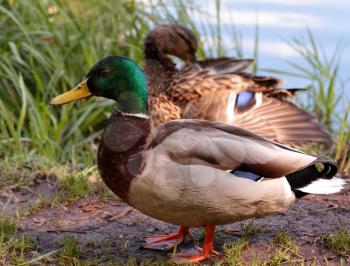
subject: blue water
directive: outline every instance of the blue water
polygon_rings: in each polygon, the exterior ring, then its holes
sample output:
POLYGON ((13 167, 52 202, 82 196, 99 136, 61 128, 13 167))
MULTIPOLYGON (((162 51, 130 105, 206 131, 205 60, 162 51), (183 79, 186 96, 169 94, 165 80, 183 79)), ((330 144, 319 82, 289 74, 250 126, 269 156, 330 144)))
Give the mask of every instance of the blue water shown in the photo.
MULTIPOLYGON (((222 35, 225 51, 230 55, 235 56, 234 44, 232 40, 232 31, 233 25, 242 36, 243 44, 243 55, 250 58, 253 54, 256 23, 258 20, 259 28, 259 73, 265 73, 260 69, 278 69, 286 71, 296 71, 288 65, 287 60, 306 66, 304 60, 286 43, 294 38, 307 40, 307 26, 311 30, 316 40, 324 50, 326 55, 330 58, 337 45, 341 40, 343 49, 339 73, 342 81, 349 81, 350 75, 350 0, 337 0, 331 1, 321 0, 234 0, 221 0, 221 11, 222 35)), ((214 30, 216 23, 216 11, 214 1, 207 1, 195 0, 194 4, 204 12, 194 12, 193 17, 199 25, 203 22, 212 25, 214 30)), ((294 78, 282 75, 277 75, 285 80, 285 87, 305 87, 309 82, 300 78, 294 78)), ((208 46, 215 44, 215 40, 210 39, 210 33, 204 29, 199 29, 206 40, 208 46)), ((349 88, 344 94, 350 99, 350 82, 346 83, 349 88)))

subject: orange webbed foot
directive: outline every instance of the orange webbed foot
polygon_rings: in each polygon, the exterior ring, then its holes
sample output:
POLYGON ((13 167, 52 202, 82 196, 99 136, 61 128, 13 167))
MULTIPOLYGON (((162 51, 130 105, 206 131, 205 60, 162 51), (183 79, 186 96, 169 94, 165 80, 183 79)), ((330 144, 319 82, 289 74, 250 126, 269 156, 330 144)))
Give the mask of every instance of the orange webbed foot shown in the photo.
POLYGON ((180 264, 195 263, 203 261, 208 259, 209 257, 210 259, 210 255, 202 253, 203 254, 175 254, 174 256, 174 260, 175 262, 180 264))
POLYGON ((198 247, 194 247, 196 248, 194 249, 200 253, 194 253, 190 252, 193 250, 187 250, 185 251, 189 253, 184 253, 174 254, 173 256, 173 260, 177 263, 182 264, 191 263, 195 263, 203 261, 209 259, 214 256, 220 256, 222 255, 218 252, 214 250, 213 250, 209 252, 205 252, 202 248, 198 247))
POLYGON ((147 236, 144 237, 147 243, 143 245, 144 248, 160 250, 165 250, 165 251, 173 249, 178 245, 182 243, 187 235, 189 235, 192 240, 193 236, 188 227, 181 226, 178 232, 170 234, 147 236))
POLYGON ((219 252, 213 250, 213 245, 215 226, 213 225, 206 225, 206 234, 204 243, 203 248, 195 247, 195 251, 199 251, 199 253, 191 253, 193 252, 175 254, 173 255, 174 259, 175 262, 180 263, 195 263, 203 261, 208 259, 212 257, 213 256, 220 256, 219 252))

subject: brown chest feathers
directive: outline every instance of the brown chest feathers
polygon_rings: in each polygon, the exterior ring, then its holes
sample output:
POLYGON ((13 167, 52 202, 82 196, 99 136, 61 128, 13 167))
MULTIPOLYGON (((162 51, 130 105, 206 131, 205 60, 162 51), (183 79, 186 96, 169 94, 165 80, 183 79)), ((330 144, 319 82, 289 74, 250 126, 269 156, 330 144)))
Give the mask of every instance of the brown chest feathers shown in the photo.
POLYGON ((143 118, 126 114, 116 110, 114 110, 103 133, 98 152, 97 161, 99 171, 102 178, 108 187, 122 199, 128 202, 128 193, 130 184, 133 178, 142 172, 142 171, 145 166, 145 162, 142 153, 151 129, 150 120, 147 118, 143 118))

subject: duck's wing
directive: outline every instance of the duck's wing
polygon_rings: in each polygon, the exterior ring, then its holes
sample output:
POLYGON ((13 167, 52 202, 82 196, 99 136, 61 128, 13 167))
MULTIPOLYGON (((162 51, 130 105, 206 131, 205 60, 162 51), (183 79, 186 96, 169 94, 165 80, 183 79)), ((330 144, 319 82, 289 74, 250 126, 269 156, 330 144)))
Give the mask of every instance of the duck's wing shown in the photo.
POLYGON ((272 76, 260 76, 250 73, 249 68, 255 63, 255 59, 241 59, 225 57, 220 58, 200 60, 196 62, 200 67, 202 69, 209 70, 212 74, 221 75, 238 75, 246 80, 250 80, 254 82, 255 86, 251 88, 258 92, 262 92, 266 95, 270 97, 277 98, 281 100, 286 99, 292 96, 297 92, 306 90, 307 89, 300 88, 282 89, 283 82, 282 80, 272 76))
POLYGON ((182 107, 184 107, 188 102, 197 100, 208 94, 215 94, 227 91, 239 92, 249 89, 247 88, 253 89, 254 85, 254 81, 245 78, 239 75, 230 74, 228 75, 220 75, 209 69, 201 69, 195 65, 191 65, 173 75, 169 81, 166 91, 164 92, 169 98, 182 107))
POLYGON ((306 91, 308 89, 302 88, 280 88, 284 85, 282 80, 272 76, 258 76, 251 73, 246 72, 243 72, 238 74, 246 79, 252 80, 255 84, 254 88, 253 89, 254 92, 261 92, 266 96, 268 97, 277 99, 282 101, 283 100, 288 100, 298 92, 306 91))
POLYGON ((273 142, 269 141, 243 129, 225 124, 202 120, 175 120, 163 124, 157 128, 149 145, 149 149, 159 149, 158 153, 166 152, 173 161, 179 164, 188 165, 204 165, 209 166, 223 170, 235 171, 237 170, 251 173, 268 178, 275 178, 285 176, 317 163, 321 163, 326 170, 325 175, 330 178, 335 174, 337 169, 334 163, 326 159, 314 157, 301 152, 273 142))
POLYGON ((228 91, 238 93, 247 90, 254 92, 260 92, 265 95, 272 98, 276 98, 280 100, 285 100, 293 96, 296 92, 305 89, 281 89, 283 83, 280 79, 269 76, 257 76, 244 71, 255 61, 251 59, 218 58, 220 59, 211 59, 200 61, 194 64, 188 64, 182 69, 175 72, 169 77, 165 87, 164 92, 172 100, 183 108, 186 103, 197 99, 208 94, 219 94, 228 91))
POLYGON ((223 58, 210 59, 200 60, 196 62, 202 69, 207 69, 218 74, 234 74, 241 73, 246 70, 254 64, 255 60, 253 59, 238 59, 234 58, 222 57, 223 58))
POLYGON ((173 223, 188 226, 200 226, 204 224, 224 224, 283 211, 297 198, 310 192, 317 193, 334 193, 340 191, 345 183, 341 180, 331 178, 337 173, 337 168, 334 163, 327 159, 310 156, 298 151, 271 142, 242 129, 224 124, 202 120, 176 120, 164 123, 149 136, 149 140, 142 153, 144 160, 144 167, 141 173, 132 182, 128 195, 129 203, 152 217, 173 223), (316 165, 323 166, 323 170, 319 169, 316 165))
POLYGON ((176 97, 182 92, 186 93, 188 95, 192 92, 194 96, 199 93, 209 91, 214 93, 219 89, 230 89, 238 92, 249 88, 249 91, 260 92, 269 97, 276 98, 280 100, 285 100, 289 98, 299 91, 304 91, 305 89, 294 88, 290 89, 282 89, 283 81, 273 76, 258 76, 248 72, 247 69, 254 63, 254 59, 239 59, 222 57, 224 58, 202 60, 192 64, 188 64, 182 69, 175 72, 170 78, 166 91, 172 96, 172 91, 176 97))
POLYGON ((232 123, 237 126, 244 128, 266 138, 282 143, 292 145, 301 146, 316 142, 322 143, 330 145, 334 142, 331 136, 310 114, 288 101, 282 101, 264 96, 260 93, 252 93, 245 95, 243 93, 238 96, 234 110, 234 115, 232 123), (239 99, 244 96, 246 99, 239 99))
POLYGON ((312 116, 287 100, 280 100, 291 96, 296 90, 289 92, 285 90, 270 89, 279 82, 269 78, 259 78, 259 84, 258 82, 240 75, 218 75, 208 70, 195 70, 192 68, 187 70, 181 78, 173 82, 166 93, 172 101, 182 109, 181 117, 188 119, 202 119, 221 122, 242 127, 262 136, 278 142, 290 145, 305 145, 316 142, 332 144, 332 138, 312 116))
POLYGON ((205 59, 196 63, 203 69, 209 70, 211 73, 220 76, 222 75, 228 78, 232 75, 238 75, 242 77, 246 81, 248 80, 253 82, 254 86, 251 86, 251 90, 258 92, 262 92, 266 95, 270 97, 277 98, 281 100, 286 99, 292 96, 298 91, 304 90, 306 89, 282 89, 283 82, 282 80, 272 76, 259 76, 249 72, 249 68, 255 63, 255 59, 241 59, 222 57, 224 58, 210 59, 205 59))

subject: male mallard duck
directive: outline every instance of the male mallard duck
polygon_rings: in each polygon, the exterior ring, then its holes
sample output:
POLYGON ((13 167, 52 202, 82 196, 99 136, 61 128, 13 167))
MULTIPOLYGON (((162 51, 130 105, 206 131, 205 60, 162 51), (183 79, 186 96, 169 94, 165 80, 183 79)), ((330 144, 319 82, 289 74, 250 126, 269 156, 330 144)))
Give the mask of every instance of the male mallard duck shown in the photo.
POLYGON ((154 218, 181 226, 176 234, 148 237, 145 247, 158 248, 163 241, 167 246, 170 240, 175 241, 164 249, 171 248, 180 243, 188 232, 189 227, 206 226, 206 236, 203 249, 199 249, 200 254, 176 254, 175 256, 190 262, 201 261, 217 253, 213 249, 214 230, 215 226, 276 213, 285 210, 298 198, 308 193, 334 193, 341 190, 344 181, 336 177, 337 167, 333 162, 320 156, 312 156, 265 139, 241 128, 206 120, 175 120, 163 123, 155 129, 148 114, 148 97, 146 76, 135 62, 125 57, 109 56, 97 63, 88 73, 85 79, 73 89, 52 99, 51 104, 63 104, 94 95, 116 100, 118 108, 113 111, 102 136, 97 157, 98 168, 104 181, 111 190, 133 207, 154 218))
POLYGON ((203 119, 230 124, 244 128, 259 135, 284 144, 303 145, 318 142, 329 144, 333 143, 331 137, 312 116, 287 100, 298 89, 280 89, 281 81, 273 77, 261 77, 243 72, 255 62, 251 59, 239 59, 229 58, 209 59, 201 61, 196 60, 195 54, 197 47, 197 42, 193 32, 185 27, 173 24, 160 26, 149 33, 144 42, 145 70, 149 84, 150 96, 149 101, 151 107, 150 112, 155 125, 172 119, 185 118, 203 119), (182 69, 177 70, 174 64, 167 55, 173 55, 183 60, 185 64, 182 69))

